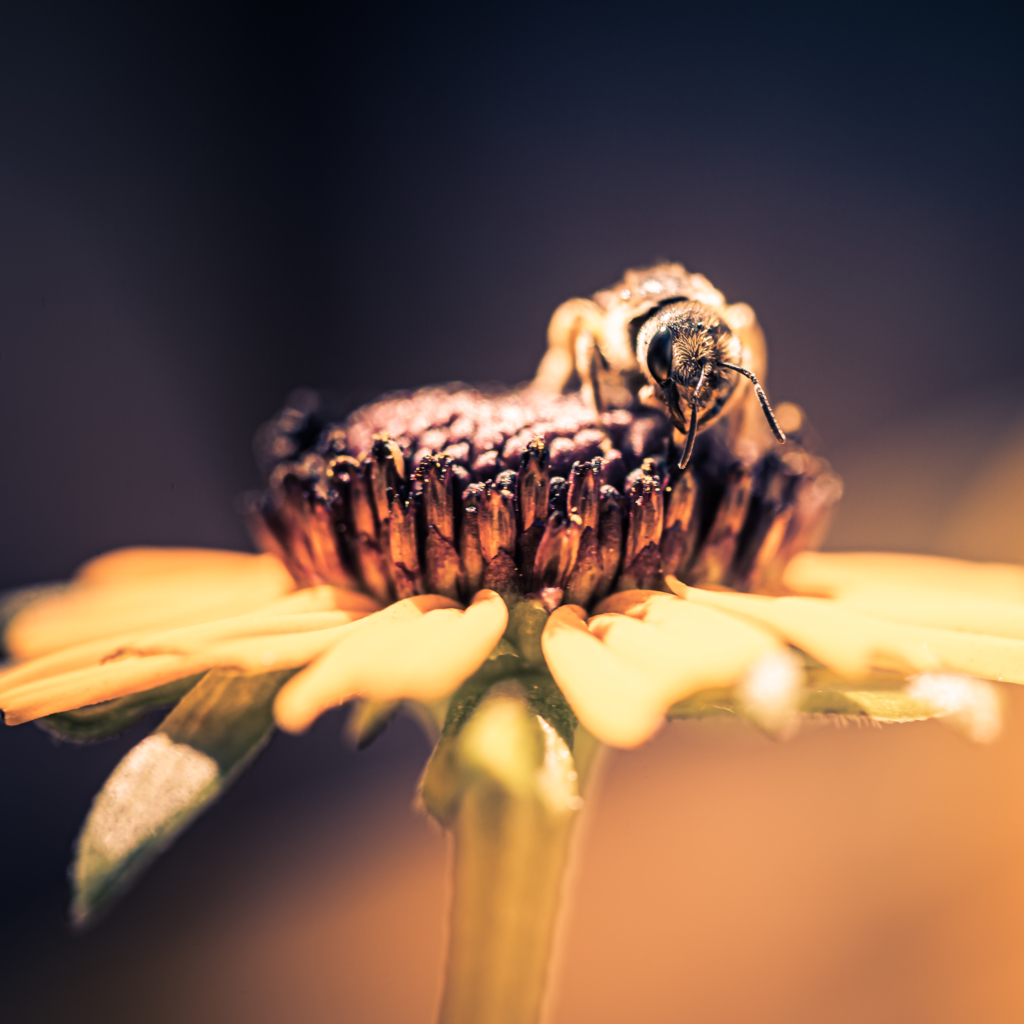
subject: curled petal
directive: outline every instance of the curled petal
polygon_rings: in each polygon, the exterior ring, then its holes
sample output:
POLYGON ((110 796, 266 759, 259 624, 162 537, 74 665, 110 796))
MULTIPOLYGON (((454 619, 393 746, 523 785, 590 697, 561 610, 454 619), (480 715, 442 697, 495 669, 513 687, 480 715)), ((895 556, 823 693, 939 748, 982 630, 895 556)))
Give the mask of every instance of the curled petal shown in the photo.
POLYGON ((583 725, 601 740, 618 747, 635 747, 657 732, 670 705, 703 688, 733 685, 749 667, 769 653, 782 650, 779 640, 769 631, 713 610, 689 605, 662 594, 635 591, 623 601, 620 594, 603 605, 619 603, 630 611, 599 614, 586 623, 584 610, 574 605, 557 609, 549 619, 541 641, 550 671, 583 725))
POLYGON ((1024 566, 996 563, 981 563, 943 557, 890 553, 835 553, 803 552, 795 556, 788 565, 783 578, 786 588, 799 594, 835 597, 862 590, 875 591, 898 590, 944 590, 988 599, 1024 603, 1024 566))
POLYGON ((352 625, 343 640, 286 684, 275 701, 275 717, 281 728, 291 732, 303 732, 322 712, 359 695, 376 700, 413 699, 427 701, 439 699, 454 690, 483 663, 504 632, 508 619, 507 606, 495 591, 480 591, 464 612, 456 602, 431 594, 403 600, 352 625))

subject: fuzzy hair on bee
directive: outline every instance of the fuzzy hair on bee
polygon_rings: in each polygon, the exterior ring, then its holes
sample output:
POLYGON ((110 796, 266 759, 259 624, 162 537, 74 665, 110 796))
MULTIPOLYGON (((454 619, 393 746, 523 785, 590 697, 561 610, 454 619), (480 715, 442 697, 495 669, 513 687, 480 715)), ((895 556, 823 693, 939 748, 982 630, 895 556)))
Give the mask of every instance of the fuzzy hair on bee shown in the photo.
POLYGON ((598 411, 607 404, 622 405, 637 399, 646 404, 659 405, 667 411, 679 435, 680 469, 688 464, 698 432, 724 421, 730 442, 761 433, 755 423, 766 423, 779 443, 786 441, 761 385, 766 369, 766 345, 752 308, 743 303, 728 305, 724 297, 703 275, 690 273, 679 263, 663 263, 652 267, 629 270, 619 283, 588 298, 572 298, 557 308, 548 327, 548 347, 533 383, 536 388, 562 393, 576 372, 584 395, 598 411))

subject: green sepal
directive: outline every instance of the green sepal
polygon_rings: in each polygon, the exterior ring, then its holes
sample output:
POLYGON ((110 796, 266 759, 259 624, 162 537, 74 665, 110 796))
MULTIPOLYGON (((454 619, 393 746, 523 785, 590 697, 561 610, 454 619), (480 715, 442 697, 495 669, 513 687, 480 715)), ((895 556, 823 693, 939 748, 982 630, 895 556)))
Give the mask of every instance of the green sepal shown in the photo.
POLYGON ((867 718, 883 724, 894 724, 920 721, 936 717, 938 712, 930 703, 907 694, 904 689, 907 679, 897 672, 875 670, 856 680, 846 679, 805 655, 808 687, 802 697, 800 711, 805 714, 829 714, 867 718))
POLYGON ((449 704, 442 736, 457 734, 495 683, 505 679, 514 679, 522 688, 531 711, 545 719, 558 733, 571 750, 577 718, 549 673, 540 671, 522 671, 521 663, 514 661, 509 664, 504 656, 488 662, 456 691, 449 704))
MULTIPOLYGON (((805 690, 801 696, 800 711, 802 715, 843 715, 856 716, 885 724, 905 722, 922 722, 939 714, 927 700, 910 696, 902 690, 886 686, 887 679, 870 679, 858 683, 823 687, 805 690), (873 688, 864 688, 864 682, 876 684, 873 688)), ((741 718, 745 717, 730 689, 717 688, 699 691, 676 703, 669 709, 668 718, 710 718, 723 715, 741 718)))
POLYGON ((456 744, 452 737, 443 736, 438 741, 425 768, 418 787, 417 796, 421 808, 443 826, 449 827, 455 816, 465 787, 460 767, 456 744))
POLYGON ((344 725, 344 736, 358 750, 363 750, 373 742, 384 730, 399 709, 400 702, 396 700, 382 701, 367 699, 359 699, 354 702, 344 725))
POLYGON ((731 688, 712 688, 699 691, 671 706, 666 714, 669 719, 705 718, 725 715, 734 716, 741 714, 731 688))
POLYGON ((153 733, 134 747, 118 764, 96 797, 77 842, 76 858, 71 871, 74 888, 71 916, 77 926, 88 924, 109 907, 192 820, 217 798, 266 743, 273 729, 272 701, 283 684, 295 670, 248 676, 227 670, 212 670, 197 683, 153 733))
POLYGON ((808 714, 829 714, 866 717, 881 723, 902 723, 926 720, 937 716, 939 712, 928 702, 911 696, 899 690, 888 690, 821 689, 808 691, 802 698, 801 711, 808 714))
POLYGON ((93 705, 45 716, 35 722, 39 727, 61 739, 79 743, 97 742, 122 733, 151 711, 174 705, 197 684, 204 674, 200 673, 158 687, 93 705))
MULTIPOLYGON (((420 798, 425 809, 443 825, 450 825, 467 788, 487 776, 492 784, 521 796, 533 787, 549 785, 541 771, 548 748, 564 750, 562 769, 574 773, 571 786, 574 800, 579 793, 571 745, 562 731, 551 722, 551 689, 555 683, 536 672, 488 679, 478 673, 454 695, 444 729, 423 774, 420 787, 420 798), (503 731, 494 725, 498 707, 506 709, 503 731), (517 714, 508 710, 514 706, 517 714)), ((592 752, 587 747, 587 762, 592 752)))
POLYGON ((531 668, 547 669, 541 646, 541 637, 549 616, 548 612, 540 601, 535 599, 522 599, 512 605, 509 612, 509 621, 505 634, 514 645, 516 651, 531 668))
POLYGON ((511 605, 506 632, 478 671, 459 688, 449 702, 442 735, 456 734, 491 687, 500 680, 512 678, 522 687, 531 710, 546 720, 560 735, 568 747, 572 748, 577 719, 548 670, 541 650, 540 639, 549 615, 539 600, 523 599, 511 605))

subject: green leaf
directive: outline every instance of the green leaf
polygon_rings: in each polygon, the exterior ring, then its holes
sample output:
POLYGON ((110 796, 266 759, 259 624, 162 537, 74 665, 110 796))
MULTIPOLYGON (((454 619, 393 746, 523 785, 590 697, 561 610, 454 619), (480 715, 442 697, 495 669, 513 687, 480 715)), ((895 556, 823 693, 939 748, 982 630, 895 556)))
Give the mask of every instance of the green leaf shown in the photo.
POLYGON ((39 727, 61 739, 79 743, 95 742, 109 738, 123 732, 153 710, 173 706, 202 678, 203 674, 197 674, 149 690, 93 705, 44 717, 35 722, 39 727))
POLYGON ((272 702, 278 691, 295 670, 254 675, 245 675, 225 670, 207 672, 152 734, 138 744, 120 761, 96 797, 78 840, 76 859, 72 869, 74 888, 72 916, 75 925, 86 925, 111 904, 158 854, 203 810, 216 799, 266 743, 273 729, 272 702))

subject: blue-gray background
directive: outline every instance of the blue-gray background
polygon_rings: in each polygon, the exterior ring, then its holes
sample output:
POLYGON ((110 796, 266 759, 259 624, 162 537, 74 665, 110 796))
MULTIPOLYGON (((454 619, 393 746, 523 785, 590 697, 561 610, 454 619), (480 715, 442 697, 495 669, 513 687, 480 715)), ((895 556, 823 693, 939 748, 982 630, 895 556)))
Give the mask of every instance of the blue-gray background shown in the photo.
MULTIPOLYGON (((942 548, 929 511, 955 498, 996 432, 1017 415, 1024 365, 1021 334, 1023 113, 1019 20, 981 7, 877 5, 524 6, 283 5, 247 10, 226 4, 35 3, 5 7, 0 35, 0 588, 64 577, 87 556, 128 543, 246 546, 234 496, 257 484, 250 437, 295 385, 322 386, 351 403, 388 389, 454 379, 519 381, 529 376, 541 352, 547 316, 559 301, 609 283, 629 264, 676 257, 757 310, 770 338, 770 394, 804 404, 841 473, 869 486, 877 466, 897 480, 914 478, 926 448, 932 470, 913 508, 853 501, 836 530, 845 543, 942 548), (942 444, 899 448, 910 423, 942 444)), ((0 902, 10 942, 48 979, 41 963, 86 955, 60 935, 63 863, 90 796, 129 740, 87 750, 57 749, 28 726, 0 737, 3 780, 0 902)), ((302 745, 278 741, 221 810, 236 822, 304 794, 353 788, 359 767, 337 748, 335 720, 302 745)), ((400 746, 374 763, 411 783, 426 748, 400 746)), ((162 873, 148 883, 168 901, 189 879, 162 873)), ((232 832, 210 818, 204 840, 226 851, 232 832)), ((182 863, 201 864, 197 846, 182 846, 182 863)), ((29 998, 26 1020, 54 1010, 29 998)))

